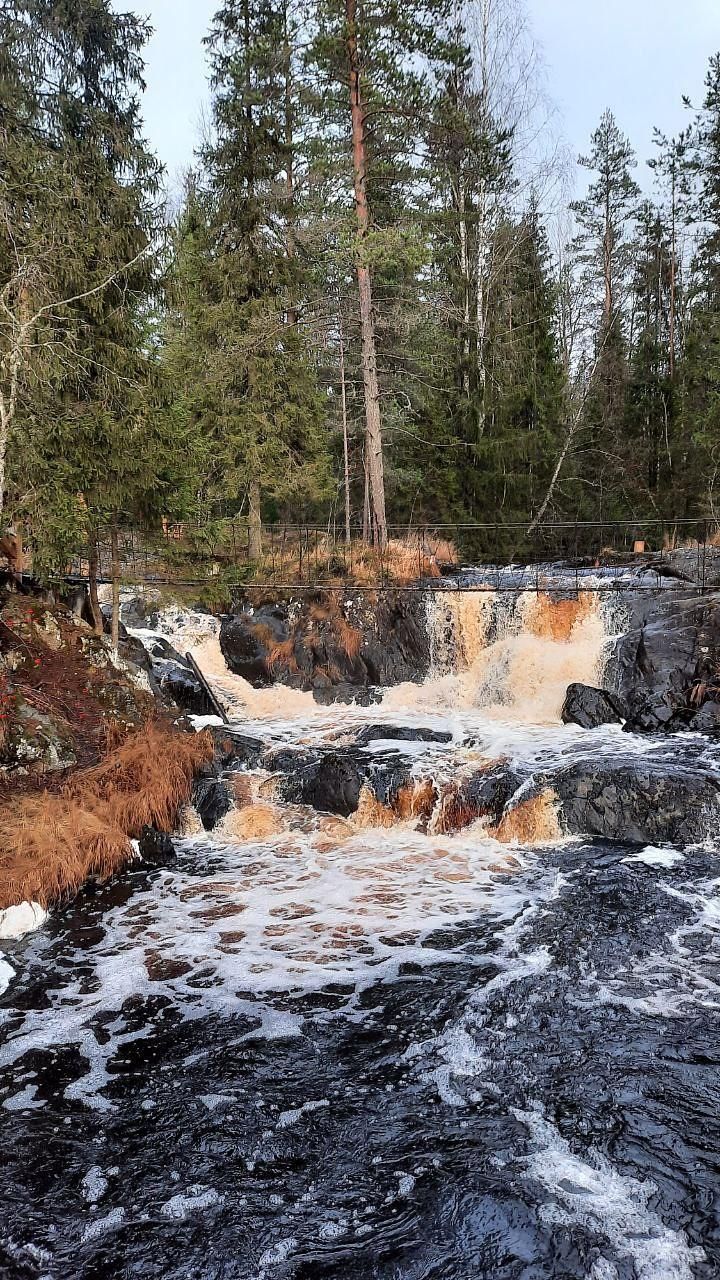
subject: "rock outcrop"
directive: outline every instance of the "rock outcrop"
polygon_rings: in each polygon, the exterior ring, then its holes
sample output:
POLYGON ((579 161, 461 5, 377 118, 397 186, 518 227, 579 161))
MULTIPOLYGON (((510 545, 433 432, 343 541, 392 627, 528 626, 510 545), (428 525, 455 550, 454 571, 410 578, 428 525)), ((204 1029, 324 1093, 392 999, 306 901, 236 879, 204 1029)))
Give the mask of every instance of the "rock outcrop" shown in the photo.
POLYGON ((373 688, 424 679, 430 667, 430 648, 422 592, 387 590, 380 593, 357 594, 339 600, 336 594, 318 592, 313 599, 293 600, 283 604, 270 603, 247 609, 223 620, 219 643, 229 668, 257 688, 277 682, 312 692, 322 701, 366 699, 373 688))
POLYGON ((635 732, 667 732, 688 728, 701 707, 720 695, 720 595, 680 594, 667 592, 638 594, 630 599, 630 616, 627 630, 618 643, 606 673, 605 686, 627 708, 626 729, 635 732))
POLYGON ((568 686, 561 714, 562 721, 566 724, 575 724, 583 728, 592 729, 605 724, 619 723, 627 718, 628 712, 619 696, 605 690, 578 683, 574 683, 568 686))

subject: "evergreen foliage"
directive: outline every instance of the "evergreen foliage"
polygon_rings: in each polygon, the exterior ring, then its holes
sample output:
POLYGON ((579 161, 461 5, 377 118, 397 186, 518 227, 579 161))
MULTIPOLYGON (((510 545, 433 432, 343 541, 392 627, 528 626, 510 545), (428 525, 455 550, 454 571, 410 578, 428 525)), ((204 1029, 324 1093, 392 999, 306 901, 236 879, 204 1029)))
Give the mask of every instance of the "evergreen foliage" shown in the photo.
MULTIPOLYGON (((478 521, 509 525, 535 520, 716 516, 720 445, 720 53, 710 58, 704 99, 678 137, 657 136, 641 198, 633 147, 607 110, 578 164, 588 186, 570 207, 575 229, 558 255, 539 195, 523 188, 516 141, 521 114, 488 91, 488 48, 478 51, 477 14, 451 0, 312 0, 223 0, 208 32, 213 121, 170 225, 164 217, 161 169, 143 139, 141 108, 147 23, 104 0, 0 0, 0 506, 3 522, 25 521, 39 567, 61 568, 68 550, 103 527, 246 515, 250 558, 260 555, 262 521, 344 520, 346 501, 356 526, 367 515, 369 448, 382 447, 381 475, 390 524, 478 521), (368 432, 368 396, 376 394, 375 436, 368 432)), ((501 0, 482 0, 483 40, 491 39, 501 0)))

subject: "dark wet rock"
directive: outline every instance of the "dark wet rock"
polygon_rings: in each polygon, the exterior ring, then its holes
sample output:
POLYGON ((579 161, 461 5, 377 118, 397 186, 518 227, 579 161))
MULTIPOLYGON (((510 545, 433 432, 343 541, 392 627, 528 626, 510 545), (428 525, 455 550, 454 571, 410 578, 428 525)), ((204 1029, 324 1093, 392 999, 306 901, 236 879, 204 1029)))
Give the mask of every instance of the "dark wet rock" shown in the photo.
POLYGON ((720 663, 720 595, 639 594, 629 600, 630 619, 626 633, 617 644, 606 674, 605 684, 629 709, 625 728, 634 732, 672 731, 688 727, 702 701, 712 700, 718 689, 718 671, 720 663))
POLYGON ((693 715, 688 724, 688 728, 693 731, 709 734, 720 733, 720 702, 714 701, 708 701, 693 715))
POLYGON ((344 682, 339 684, 320 688, 316 686, 312 689, 314 701, 323 706, 338 704, 368 706, 381 702, 383 694, 382 689, 365 686, 355 686, 344 682))
POLYGON ((363 728, 355 738, 355 746, 365 746, 377 741, 421 742, 432 743, 446 743, 452 741, 452 736, 450 732, 421 727, 382 725, 370 725, 363 728))
POLYGON ((628 712, 621 699, 616 695, 610 692, 579 683, 574 683, 568 686, 561 714, 563 723, 568 724, 575 724, 583 728, 591 729, 608 723, 619 723, 627 717, 628 712))
POLYGON ((206 693, 188 665, 163 661, 154 665, 154 672, 162 690, 166 692, 179 707, 193 715, 210 715, 215 713, 210 703, 206 693))
POLYGON ((400 759, 395 751, 385 755, 373 755, 366 764, 360 766, 363 770, 363 785, 367 787, 379 803, 389 808, 395 808, 401 791, 413 784, 412 762, 400 759))
POLYGON ((232 807, 232 799, 230 791, 226 783, 212 773, 202 775, 196 779, 193 787, 192 802, 202 822, 204 828, 209 831, 213 830, 229 811, 232 807))
POLYGON ((582 761, 549 776, 544 780, 560 800, 561 825, 568 834, 595 836, 636 844, 673 844, 681 846, 702 839, 720 815, 720 781, 707 769, 696 766, 691 771, 683 764, 646 758, 615 761, 582 761))
POLYGON ((363 773, 356 761, 349 754, 330 751, 317 760, 281 777, 278 784, 278 797, 288 803, 305 804, 318 810, 346 817, 357 810, 363 781, 363 773))
POLYGON ((222 620, 219 640, 222 653, 230 670, 245 679, 254 687, 262 687, 274 683, 275 674, 269 662, 271 651, 288 640, 290 629, 288 605, 267 605, 238 615, 226 617, 222 620))
POLYGON ((239 733, 229 728, 215 726, 211 730, 215 745, 215 761, 218 768, 230 771, 257 767, 267 749, 267 744, 263 740, 239 733))
POLYGON ((493 826, 499 823, 506 807, 525 782, 526 778, 505 761, 500 761, 446 789, 442 799, 442 829, 449 832, 461 830, 480 818, 488 818, 493 826))
POLYGON ((375 597, 366 594, 339 601, 335 595, 319 592, 311 598, 258 607, 223 619, 219 642, 229 668, 258 688, 276 682, 312 692, 318 702, 351 701, 376 701, 375 687, 421 680, 429 671, 430 655, 423 594, 388 589, 375 597))
POLYGON ((288 774, 319 763, 323 756, 323 752, 317 749, 289 746, 276 746, 266 750, 262 756, 260 763, 268 772, 288 774))
POLYGON ((144 825, 138 842, 140 855, 147 864, 154 866, 163 866, 174 862, 176 855, 175 847, 171 837, 166 833, 161 832, 152 826, 144 825))

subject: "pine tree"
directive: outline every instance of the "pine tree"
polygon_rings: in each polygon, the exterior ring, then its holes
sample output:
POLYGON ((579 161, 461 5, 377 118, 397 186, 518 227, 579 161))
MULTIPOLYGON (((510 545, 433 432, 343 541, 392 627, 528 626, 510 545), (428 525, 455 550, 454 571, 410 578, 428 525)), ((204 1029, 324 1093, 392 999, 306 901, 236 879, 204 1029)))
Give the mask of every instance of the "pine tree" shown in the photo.
POLYGON ((579 164, 597 175, 590 184, 586 196, 572 206, 579 228, 577 243, 578 258, 594 310, 592 341, 593 347, 592 379, 585 410, 587 481, 598 493, 596 512, 603 515, 611 513, 614 497, 607 499, 617 488, 618 439, 622 432, 627 375, 627 323, 632 249, 632 230, 639 190, 631 172, 637 162, 630 143, 620 130, 612 113, 606 110, 593 136, 590 154, 580 157, 579 164))
POLYGON ((413 398, 407 384, 413 373, 408 329, 415 331, 419 307, 430 305, 420 281, 428 265, 427 211, 430 186, 424 151, 441 66, 447 62, 451 42, 448 38, 449 5, 443 0, 415 0, 410 6, 373 0, 360 6, 353 0, 321 0, 316 17, 317 29, 308 60, 309 75, 316 92, 316 127, 319 139, 318 152, 332 169, 337 209, 353 214, 354 222, 350 247, 357 288, 358 370, 363 392, 366 485, 365 534, 382 546, 387 538, 386 481, 391 492, 395 486, 387 438, 418 426, 413 398))
POLYGON ((214 440, 225 463, 222 485, 208 485, 208 496, 226 498, 236 510, 248 505, 250 559, 260 559, 262 504, 265 499, 285 500, 304 485, 315 499, 326 489, 322 406, 313 364, 297 314, 302 288, 302 274, 294 222, 293 122, 287 91, 294 55, 289 43, 292 37, 285 0, 233 0, 218 11, 207 41, 211 56, 215 137, 202 154, 208 189, 192 195, 180 228, 179 278, 187 292, 188 315, 176 328, 175 364, 184 349, 189 357, 184 385, 188 405, 208 440, 214 440), (207 385, 213 388, 214 404, 207 402, 207 385))

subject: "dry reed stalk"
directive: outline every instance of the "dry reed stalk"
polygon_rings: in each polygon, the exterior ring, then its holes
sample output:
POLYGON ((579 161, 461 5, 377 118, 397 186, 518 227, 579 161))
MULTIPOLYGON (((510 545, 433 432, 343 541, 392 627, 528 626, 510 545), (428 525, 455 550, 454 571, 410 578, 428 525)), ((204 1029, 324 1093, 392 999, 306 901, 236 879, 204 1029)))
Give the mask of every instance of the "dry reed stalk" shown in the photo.
POLYGON ((266 665, 269 671, 284 670, 297 673, 298 665, 294 651, 296 635, 292 633, 285 641, 273 643, 269 650, 266 661, 266 665))
POLYGON ((75 892, 91 874, 105 878, 120 869, 132 856, 131 838, 137 838, 146 824, 168 832, 174 826, 180 811, 190 798, 193 777, 201 765, 212 759, 214 748, 210 735, 185 735, 151 723, 126 741, 99 765, 76 774, 59 794, 32 795, 6 803, 0 810, 0 908, 28 899, 47 905, 75 892))

